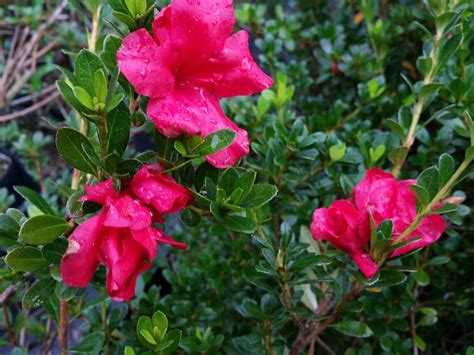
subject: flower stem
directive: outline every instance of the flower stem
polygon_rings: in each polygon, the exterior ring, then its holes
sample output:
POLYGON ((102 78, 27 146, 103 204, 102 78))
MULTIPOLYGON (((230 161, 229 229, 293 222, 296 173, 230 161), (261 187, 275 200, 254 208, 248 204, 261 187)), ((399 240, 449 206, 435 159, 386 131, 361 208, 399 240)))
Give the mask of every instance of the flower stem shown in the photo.
MULTIPOLYGON (((407 149, 407 157, 409 152, 415 141, 418 126, 426 101, 425 97, 420 97, 414 106, 412 112, 412 117, 411 124, 404 143, 403 147, 407 149)), ((432 83, 436 73, 438 64, 438 60, 442 36, 442 32, 438 29, 433 41, 433 46, 431 50, 429 58, 431 59, 431 66, 424 79, 424 86, 432 83)), ((393 168, 392 173, 397 178, 406 160, 406 158, 402 160, 393 168)))
POLYGON ((61 353, 61 355, 67 355, 67 340, 68 318, 68 306, 67 301, 63 300, 60 300, 60 310, 59 318, 60 316, 59 325, 59 331, 58 331, 61 353))
POLYGON ((446 197, 464 171, 468 168, 472 161, 472 159, 466 159, 459 167, 457 170, 449 180, 438 192, 435 196, 418 214, 417 218, 412 223, 400 236, 396 238, 393 244, 396 244, 397 242, 401 242, 417 229, 424 217, 431 212, 436 205, 438 203, 446 197))

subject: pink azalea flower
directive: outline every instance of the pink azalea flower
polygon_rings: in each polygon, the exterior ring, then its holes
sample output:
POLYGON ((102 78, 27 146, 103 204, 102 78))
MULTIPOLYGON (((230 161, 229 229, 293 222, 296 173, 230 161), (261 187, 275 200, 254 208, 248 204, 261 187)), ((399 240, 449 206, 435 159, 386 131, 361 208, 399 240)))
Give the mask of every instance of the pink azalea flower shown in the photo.
POLYGON ((191 193, 184 187, 176 183, 174 179, 164 174, 159 172, 160 166, 156 165, 150 166, 143 166, 130 182, 130 189, 134 195, 144 203, 152 207, 158 214, 169 214, 177 212, 181 210, 192 203, 193 197, 191 193))
MULTIPOLYGON (((92 278, 100 262, 107 267, 107 274, 106 284, 109 295, 115 300, 120 301, 130 300, 134 296, 136 280, 139 274, 150 268, 157 252, 157 243, 164 243, 179 248, 186 248, 186 244, 177 242, 158 229, 152 227, 154 217, 154 213, 145 203, 150 203, 154 206, 158 204, 151 200, 143 201, 132 196, 132 191, 128 190, 120 193, 114 189, 112 179, 85 188, 87 193, 81 200, 94 202, 102 204, 103 208, 99 214, 80 224, 69 239, 69 246, 63 258, 61 265, 61 275, 66 285, 73 287, 86 287, 92 278)), ((146 174, 155 175, 167 183, 160 187, 161 194, 152 196, 157 199, 170 200, 157 205, 166 207, 158 211, 162 213, 177 211, 191 202, 190 193, 172 179, 155 172, 148 172, 149 167, 143 167, 138 180, 142 184, 140 176, 146 174)), ((138 191, 144 190, 138 184, 138 191)))
POLYGON ((120 70, 139 94, 149 97, 148 114, 155 124, 159 132, 168 137, 175 138, 183 134, 192 136, 199 134, 203 137, 222 129, 230 129, 236 132, 236 138, 233 144, 225 149, 206 157, 211 164, 218 168, 228 168, 249 152, 249 144, 246 130, 241 129, 226 117, 219 104, 219 99, 224 98, 259 93, 273 84, 273 80, 262 71, 254 61, 248 47, 248 32, 242 31, 232 34, 235 21, 232 0, 173 0, 171 4, 160 12, 153 24, 153 37, 144 28, 134 32, 127 36, 117 54, 117 60, 120 70))
MULTIPOLYGON (((383 220, 392 220, 394 228, 393 233, 393 239, 395 239, 407 229, 412 224, 416 217, 416 198, 414 193, 409 187, 409 185, 417 184, 415 180, 397 180, 394 176, 379 169, 372 169, 367 171, 365 178, 356 186, 353 193, 356 206, 362 210, 370 210, 377 226, 383 220)), ((408 241, 416 238, 422 238, 391 252, 390 257, 394 257, 402 255, 434 243, 442 236, 446 228, 446 224, 443 218, 439 215, 434 214, 424 218, 416 230, 407 237, 404 241, 408 241)))
MULTIPOLYGON (((394 176, 376 168, 367 171, 365 178, 355 187, 353 194, 353 201, 345 200, 337 200, 328 208, 322 208, 315 210, 311 227, 314 240, 326 240, 336 248, 345 252, 352 258, 366 278, 370 279, 374 277, 379 267, 369 254, 369 242, 371 234, 369 218, 369 210, 377 227, 383 220, 391 220, 393 224, 393 242, 409 227, 416 218, 416 198, 409 185, 417 183, 413 180, 396 180, 394 176)), ((422 238, 393 251, 388 257, 393 258, 434 243, 440 238, 446 227, 444 219, 439 215, 426 216, 415 231, 408 236, 405 241, 417 238, 422 238)))
POLYGON ((345 252, 352 258, 366 278, 370 279, 378 272, 378 265, 371 259, 367 249, 370 236, 370 223, 366 212, 358 210, 351 201, 345 200, 337 200, 330 205, 329 208, 321 208, 314 211, 311 229, 314 240, 326 240, 336 248, 345 252))

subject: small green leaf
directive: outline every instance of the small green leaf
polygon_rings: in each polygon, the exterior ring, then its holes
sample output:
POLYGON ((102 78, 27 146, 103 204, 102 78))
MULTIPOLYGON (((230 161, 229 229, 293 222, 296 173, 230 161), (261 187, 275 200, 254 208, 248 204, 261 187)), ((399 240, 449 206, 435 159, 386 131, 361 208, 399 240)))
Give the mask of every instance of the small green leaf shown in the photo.
POLYGON ((95 96, 95 90, 94 86, 95 78, 95 73, 99 70, 104 69, 103 63, 99 57, 95 54, 88 50, 83 49, 79 53, 76 58, 75 65, 75 76, 80 87, 84 89, 89 95, 91 97, 95 96))
POLYGON ((17 248, 9 252, 5 258, 5 263, 12 269, 16 272, 32 272, 45 267, 49 264, 43 257, 40 250, 34 247, 30 247, 26 246, 17 248))
POLYGON ((443 84, 437 83, 431 83, 423 86, 420 90, 420 91, 419 95, 420 99, 425 99, 423 100, 428 101, 433 98, 441 87, 443 87, 443 84))
POLYGON ((416 335, 415 337, 415 341, 416 345, 421 351, 425 351, 426 349, 426 344, 420 336, 416 335))
POLYGON ((55 264, 60 264, 62 258, 66 251, 68 246, 68 242, 64 239, 58 239, 53 242, 44 246, 41 251, 43 257, 49 262, 55 264))
POLYGON ((419 176, 417 180, 417 186, 421 186, 425 188, 429 193, 430 200, 437 194, 439 187, 439 175, 437 167, 429 167, 422 172, 419 176))
POLYGON ((278 193, 278 189, 274 185, 264 184, 258 184, 254 185, 250 193, 240 202, 240 206, 246 208, 256 208, 261 206, 267 203, 273 199, 278 193))
POLYGON ((436 266, 443 265, 449 263, 451 259, 447 256, 436 256, 429 260, 426 264, 428 266, 436 266))
POLYGON ((430 278, 428 274, 422 269, 418 269, 413 275, 417 283, 421 286, 427 286, 430 282, 430 278))
POLYGON ((94 110, 94 104, 92 98, 86 90, 81 87, 77 86, 73 88, 73 92, 76 98, 82 105, 91 110, 94 110))
POLYGON ((105 339, 105 335, 103 331, 98 331, 89 334, 81 338, 80 343, 73 347, 68 349, 68 352, 72 353, 83 354, 99 354, 103 350, 103 346, 105 339))
POLYGON ((101 69, 100 69, 95 72, 94 77, 94 87, 95 95, 100 103, 105 103, 107 95, 107 79, 105 74, 103 70, 101 69))
POLYGON ((329 152, 330 158, 332 162, 337 162, 339 161, 345 156, 346 152, 346 146, 344 143, 340 143, 330 147, 329 152))
POLYGON ((97 155, 92 153, 94 149, 88 139, 80 132, 70 128, 61 128, 57 134, 56 141, 57 149, 63 160, 72 166, 86 173, 97 175, 97 170, 99 159, 97 155), (83 148, 87 146, 87 151, 83 148))
POLYGON ((188 208, 184 210, 183 210, 181 214, 181 218, 183 222, 187 225, 191 227, 194 227, 198 225, 201 221, 201 217, 199 214, 188 208))
POLYGON ((116 59, 116 54, 122 43, 122 39, 114 35, 108 35, 105 39, 102 52, 100 53, 100 57, 107 68, 111 73, 115 70, 117 66, 116 59))
POLYGON ((126 150, 129 141, 131 126, 131 117, 130 112, 128 108, 124 103, 120 103, 116 108, 107 114, 107 153, 116 153, 120 156, 122 156, 126 150))
POLYGON ((17 192, 26 200, 31 204, 38 208, 42 212, 46 214, 53 215, 57 215, 57 213, 43 197, 33 190, 29 188, 21 186, 15 186, 14 188, 16 192, 17 192))
POLYGON ((54 286, 55 288, 56 281, 50 278, 51 279, 43 279, 36 282, 26 291, 24 295, 22 300, 22 304, 23 308, 27 309, 36 308, 40 306, 51 297, 51 295, 54 291, 54 286))
POLYGON ((231 130, 220 130, 205 137, 195 150, 190 153, 201 156, 205 156, 221 151, 229 146, 233 143, 236 136, 235 132, 231 130))
POLYGON ((146 340, 148 344, 157 345, 157 343, 155 339, 153 337, 147 330, 143 329, 140 331, 140 335, 146 340))
POLYGON ((415 194, 417 201, 420 205, 422 207, 426 206, 430 201, 430 195, 428 191, 422 186, 416 185, 409 185, 409 187, 415 194))
POLYGON ((331 325, 331 327, 340 332, 347 335, 360 338, 364 338, 372 336, 373 334, 372 330, 365 324, 358 321, 350 320, 345 320, 331 325))
POLYGON ((134 350, 131 346, 126 346, 124 350, 124 355, 134 355, 136 354, 134 350))
POLYGON ((161 332, 163 334, 167 332, 168 326, 168 320, 166 316, 163 312, 159 311, 158 311, 153 314, 152 319, 153 326, 158 328, 161 332))
POLYGON ((68 223, 59 217, 47 215, 39 215, 31 218, 24 223, 20 229, 19 238, 25 243, 38 246, 39 245, 45 245, 50 243, 61 236, 68 228, 68 223))
POLYGON ((438 174, 438 182, 440 187, 445 185, 453 175, 455 168, 455 161, 449 154, 445 153, 443 154, 442 154, 439 160, 438 169, 439 173, 438 174))
POLYGON ((174 143, 174 147, 177 152, 181 155, 183 156, 187 156, 187 151, 185 146, 182 141, 177 141, 174 143))
POLYGON ((234 231, 243 233, 247 233, 247 234, 255 232, 255 231, 257 227, 256 223, 250 219, 244 217, 238 216, 227 216, 224 220, 224 224, 229 228, 234 231))

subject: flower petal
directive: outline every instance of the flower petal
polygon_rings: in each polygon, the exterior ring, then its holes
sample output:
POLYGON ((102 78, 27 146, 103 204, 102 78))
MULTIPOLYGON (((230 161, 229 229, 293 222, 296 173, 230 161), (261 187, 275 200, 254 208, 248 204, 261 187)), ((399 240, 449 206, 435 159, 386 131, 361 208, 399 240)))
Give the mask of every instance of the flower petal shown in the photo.
POLYGON ((193 198, 191 194, 184 186, 180 185, 171 177, 156 170, 156 167, 148 165, 141 168, 130 183, 130 188, 134 194, 143 202, 153 207, 157 213, 168 214, 178 212, 192 203, 193 198))
POLYGON ((114 200, 108 198, 105 205, 105 219, 103 223, 105 227, 120 228, 129 228, 135 230, 146 228, 151 225, 152 214, 150 210, 141 204, 139 200, 137 200, 128 195, 124 195, 119 198, 114 200))
POLYGON ((155 229, 155 238, 159 243, 171 245, 173 247, 179 249, 184 249, 188 248, 186 243, 179 242, 175 240, 171 237, 167 235, 163 232, 161 230, 155 229))
POLYGON ((239 159, 249 153, 249 143, 246 131, 241 129, 225 116, 216 97, 208 91, 202 88, 185 86, 177 86, 173 93, 164 98, 150 100, 148 107, 148 114, 155 124, 159 132, 168 137, 175 138, 183 134, 191 136, 199 134, 203 137, 220 130, 225 129, 229 129, 236 132, 236 139, 230 146, 218 152, 208 156, 206 158, 211 164, 218 168, 225 168, 233 166, 239 159))
POLYGON ((354 260, 354 261, 359 268, 362 273, 367 279, 371 279, 375 276, 378 271, 379 267, 371 258, 367 253, 356 253, 349 256, 354 260))
POLYGON ((140 29, 126 36, 123 41, 122 45, 117 53, 117 62, 121 71, 139 94, 149 97, 162 97, 171 92, 175 82, 174 77, 170 70, 168 50, 161 50, 149 33, 144 29, 140 29))
POLYGON ((173 0, 171 4, 166 8, 164 8, 156 18, 153 27, 154 32, 157 42, 164 43, 169 41, 172 48, 173 55, 173 65, 180 68, 180 72, 185 75, 199 69, 201 62, 207 60, 209 56, 220 52, 224 46, 225 40, 231 35, 235 22, 232 0, 173 0))
POLYGON ((86 287, 92 278, 99 264, 99 248, 102 230, 101 226, 103 217, 98 215, 80 224, 69 239, 69 246, 62 260, 60 268, 62 278, 65 284, 71 287, 86 287))
POLYGON ((389 257, 392 258, 408 253, 412 251, 432 244, 438 241, 444 232, 446 228, 446 223, 443 217, 439 215, 431 215, 424 218, 419 226, 405 241, 418 237, 422 238, 402 247, 392 252, 389 257))
POLYGON ((93 186, 89 185, 85 185, 84 189, 86 190, 86 195, 81 197, 78 201, 85 201, 94 202, 103 205, 108 197, 113 199, 118 198, 119 194, 113 186, 113 179, 111 178, 105 181, 100 182, 93 186))
POLYGON ((239 96, 256 94, 268 88, 273 85, 273 79, 263 72, 255 62, 249 49, 248 39, 249 37, 248 32, 243 30, 234 34, 226 40, 224 48, 220 53, 212 57, 204 64, 198 73, 190 77, 189 80, 199 86, 205 87, 215 93, 219 98, 239 96))
POLYGON ((137 277, 144 271, 150 268, 152 264, 146 260, 147 254, 144 248, 139 244, 135 240, 127 230, 110 229, 107 236, 104 239, 101 245, 101 251, 100 260, 108 269, 106 281, 107 289, 110 296, 117 301, 127 301, 134 297, 137 277))

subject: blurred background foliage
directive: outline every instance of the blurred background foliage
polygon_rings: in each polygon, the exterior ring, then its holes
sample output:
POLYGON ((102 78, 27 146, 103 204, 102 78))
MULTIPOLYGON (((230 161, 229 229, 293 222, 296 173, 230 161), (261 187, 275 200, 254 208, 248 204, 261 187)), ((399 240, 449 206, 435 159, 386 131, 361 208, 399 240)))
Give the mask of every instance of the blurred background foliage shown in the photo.
MULTIPOLYGON (((423 43, 435 26, 425 2, 412 0, 287 0, 236 1, 237 26, 250 31, 252 50, 258 62, 277 80, 273 88, 259 96, 225 100, 225 113, 249 132, 253 151, 241 166, 257 170, 259 181, 277 185, 280 194, 257 218, 266 224, 254 236, 237 233, 206 218, 190 228, 176 217, 168 224, 170 234, 190 244, 186 251, 169 253, 163 249, 154 269, 140 278, 137 296, 130 304, 115 304, 104 297, 94 298, 89 291, 80 290, 71 301, 82 312, 71 331, 79 347, 92 344, 91 354, 105 348, 111 353, 122 353, 125 345, 141 349, 134 330, 139 316, 161 311, 168 316, 170 328, 183 330, 179 352, 208 354, 237 354, 285 353, 298 334, 291 320, 292 312, 308 319, 329 285, 334 291, 336 301, 348 290, 354 269, 346 269, 347 257, 324 244, 312 242, 309 229, 312 210, 347 196, 369 167, 391 168, 390 153, 400 145, 400 138, 387 127, 387 120, 397 118, 402 105, 411 105, 417 100, 411 85, 424 78, 416 59, 423 55, 423 43), (334 257, 332 263, 323 258, 305 264, 306 250, 334 257)), ((419 350, 434 354, 465 353, 474 343, 474 225, 471 210, 474 183, 468 178, 455 194, 466 200, 455 215, 451 215, 449 229, 441 241, 424 251, 393 262, 386 278, 352 302, 342 314, 341 325, 323 332, 315 353, 360 354, 384 353, 409 354, 419 350)), ((62 2, 54 0, 12 2, 2 1, 0 21, 1 42, 0 78, 10 78, 13 65, 9 55, 11 47, 26 46, 19 53, 27 56, 20 71, 26 76, 13 75, 11 84, 0 87, 0 147, 19 158, 50 204, 64 208, 67 194, 64 187, 71 176, 55 152, 52 123, 75 122, 76 117, 56 95, 54 82, 61 76, 54 66, 72 66, 68 55, 87 45, 82 13, 69 7, 55 15, 62 2), (34 33, 42 34, 34 42, 34 33)), ((402 172, 402 178, 416 178, 423 169, 437 162, 441 153, 448 152, 460 163, 464 158, 467 134, 463 130, 463 113, 474 114, 474 78, 472 2, 464 1, 470 7, 460 24, 465 39, 458 54, 451 59, 439 75, 440 88, 424 115, 413 151, 402 172)), ((18 353, 43 353, 55 348, 55 332, 50 314, 42 309, 22 310, 20 292, 2 307, 0 344, 18 353)), ((102 14, 104 20, 101 34, 113 33, 118 25, 109 6, 105 5, 102 14)), ((0 213, 15 204, 15 197, 6 189, 0 189, 0 213)), ((0 269, 0 292, 11 284, 7 268, 0 269)), ((0 173, 11 165, 11 156, 0 153, 0 173)), ((133 137, 143 137, 149 126, 133 129, 133 137)), ((18 288, 32 283, 27 278, 18 288)), ((132 141, 131 150, 141 150, 132 141)), ((35 207, 26 206, 31 216, 35 207)))

